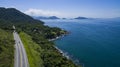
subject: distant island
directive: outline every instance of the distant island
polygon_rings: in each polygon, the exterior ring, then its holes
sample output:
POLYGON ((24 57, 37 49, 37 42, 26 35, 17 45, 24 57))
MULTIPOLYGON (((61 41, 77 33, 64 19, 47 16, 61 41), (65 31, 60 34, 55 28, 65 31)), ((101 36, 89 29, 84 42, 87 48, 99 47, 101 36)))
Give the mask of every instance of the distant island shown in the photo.
POLYGON ((77 18, 73 18, 76 19, 89 19, 85 17, 75 17, 77 18))
POLYGON ((39 19, 61 19, 55 16, 51 16, 47 17, 43 16, 37 16, 39 17, 34 17, 32 18, 39 19))
POLYGON ((37 20, 43 19, 47 19, 45 20, 50 19, 54 20, 57 19, 89 19, 86 17, 82 17, 70 18, 60 18, 56 16, 51 16, 47 17, 43 16, 31 16, 35 19, 39 19, 37 20))

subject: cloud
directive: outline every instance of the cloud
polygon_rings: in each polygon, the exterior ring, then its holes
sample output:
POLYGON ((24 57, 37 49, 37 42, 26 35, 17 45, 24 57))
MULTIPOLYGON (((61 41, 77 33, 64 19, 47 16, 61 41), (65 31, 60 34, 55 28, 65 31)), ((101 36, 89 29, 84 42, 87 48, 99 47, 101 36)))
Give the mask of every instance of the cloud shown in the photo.
POLYGON ((23 13, 30 15, 31 16, 60 16, 61 15, 60 12, 54 11, 45 10, 37 9, 29 9, 23 13))

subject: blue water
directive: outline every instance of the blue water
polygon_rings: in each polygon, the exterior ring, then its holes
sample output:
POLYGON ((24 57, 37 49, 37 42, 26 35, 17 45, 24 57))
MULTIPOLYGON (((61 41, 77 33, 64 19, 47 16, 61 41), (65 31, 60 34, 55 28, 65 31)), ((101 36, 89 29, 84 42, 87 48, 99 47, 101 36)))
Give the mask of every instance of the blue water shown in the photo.
POLYGON ((80 63, 84 63, 84 66, 87 67, 120 67, 120 20, 118 19, 89 19, 85 20, 42 20, 45 21, 45 25, 48 25, 54 27, 59 27, 66 30, 70 32, 68 35, 60 39, 55 41, 56 46, 62 50, 68 53, 71 57, 71 58, 79 60, 80 63))

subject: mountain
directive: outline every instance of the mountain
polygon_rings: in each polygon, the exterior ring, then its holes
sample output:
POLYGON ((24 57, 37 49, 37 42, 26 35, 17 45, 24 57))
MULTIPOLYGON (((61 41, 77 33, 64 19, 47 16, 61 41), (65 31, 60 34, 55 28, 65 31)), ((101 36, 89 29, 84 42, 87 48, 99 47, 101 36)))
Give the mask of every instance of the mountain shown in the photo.
POLYGON ((61 18, 64 19, 68 19, 66 18, 61 18))
POLYGON ((89 19, 85 17, 75 17, 77 18, 73 18, 76 19, 89 19))
POLYGON ((0 19, 4 20, 8 20, 12 22, 40 22, 44 23, 41 21, 36 20, 29 16, 25 14, 14 8, 6 8, 0 7, 0 19))
POLYGON ((50 19, 61 19, 55 16, 47 17, 50 19))
POLYGON ((42 16, 38 16, 40 17, 34 17, 32 18, 39 19, 61 19, 55 16, 46 17, 42 16))
MULTIPOLYGON (((69 19, 67 18, 60 18, 56 16, 52 16, 48 17, 42 16, 35 17, 33 16, 34 19, 39 19, 37 20, 44 19, 54 19, 52 20, 57 19, 69 19)), ((85 17, 77 17, 75 18, 71 18, 74 19, 89 19, 85 17)))

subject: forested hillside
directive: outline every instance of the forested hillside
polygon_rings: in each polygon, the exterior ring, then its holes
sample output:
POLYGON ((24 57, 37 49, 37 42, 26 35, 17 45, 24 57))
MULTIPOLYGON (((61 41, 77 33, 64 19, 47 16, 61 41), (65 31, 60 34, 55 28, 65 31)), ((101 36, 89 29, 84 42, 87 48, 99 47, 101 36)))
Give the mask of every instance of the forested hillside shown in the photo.
MULTIPOLYGON (((17 10, 13 8, 0 8, 0 28, 8 32, 5 32, 6 34, 1 34, 5 36, 2 37, 6 37, 1 39, 0 44, 0 66, 3 67, 2 65, 7 63, 1 60, 2 59, 7 59, 6 62, 8 59, 8 66, 4 66, 6 67, 10 67, 13 62, 11 61, 13 61, 13 57, 14 53, 13 54, 14 49, 13 47, 14 43, 12 34, 8 34, 9 35, 8 38, 5 35, 8 33, 12 33, 13 31, 12 27, 13 25, 15 26, 17 31, 20 35, 24 44, 25 48, 29 57, 28 58, 28 59, 31 64, 30 64, 31 66, 29 67, 33 67, 34 64, 36 67, 39 67, 40 65, 44 67, 76 67, 76 66, 72 61, 67 59, 68 58, 63 57, 61 53, 57 52, 59 51, 54 48, 54 43, 47 40, 49 39, 56 38, 54 37, 60 36, 67 33, 65 30, 61 30, 60 28, 44 26, 44 23, 41 21, 36 20, 27 15, 24 14, 17 10), (29 51, 33 52, 35 51, 37 55, 37 58, 35 58, 36 56, 34 55, 33 54, 35 53, 32 53, 32 57, 29 56, 30 55, 27 48, 28 48, 30 47, 32 47, 30 48, 32 49, 29 49, 29 51), (4 54, 2 56, 2 53, 5 53, 6 51, 8 54, 8 56, 6 55, 4 56, 4 54), (33 62, 35 63, 32 65, 32 64, 33 60, 34 60, 38 60, 33 62), (30 41, 32 43, 29 45, 29 47, 27 45, 29 44, 30 41), (6 50, 2 50, 5 48, 2 46, 5 46, 6 50), (10 56, 12 58, 7 58, 10 56), (37 49, 36 46, 39 46, 37 49), (30 46, 33 46, 34 44, 34 47, 33 47, 30 46), (30 60, 31 58, 32 60, 30 60), (9 37, 10 36, 12 37, 9 37), (29 40, 26 40, 27 39, 29 40), (4 45, 5 44, 7 45, 4 45), (6 57, 5 57, 6 56, 8 57, 6 57)), ((4 31, 2 32, 4 33, 4 31)))
POLYGON ((12 33, 8 31, 3 31, 5 30, 0 29, 0 67, 13 67, 14 57, 14 42, 12 33))

